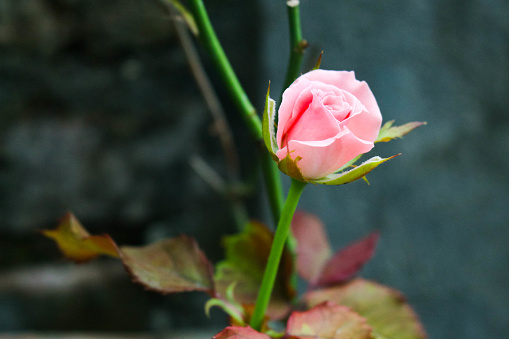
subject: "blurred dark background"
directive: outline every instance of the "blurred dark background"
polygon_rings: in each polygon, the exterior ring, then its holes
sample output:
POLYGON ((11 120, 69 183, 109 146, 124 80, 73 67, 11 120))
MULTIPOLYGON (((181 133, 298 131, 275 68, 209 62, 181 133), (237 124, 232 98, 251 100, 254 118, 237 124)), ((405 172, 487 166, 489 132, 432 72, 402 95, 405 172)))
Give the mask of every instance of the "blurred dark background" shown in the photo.
MULTIPOLYGON (((210 258, 217 261, 223 256, 219 244, 222 235, 235 232, 234 218, 227 200, 212 189, 190 165, 190 157, 198 155, 222 176, 226 176, 225 158, 208 109, 191 74, 167 10, 156 0, 0 0, 0 331, 156 331, 219 328, 226 319, 215 309, 210 320, 203 313, 204 296, 197 294, 160 296, 131 283, 118 262, 106 259, 78 267, 63 260, 53 244, 35 231, 55 227, 57 220, 71 209, 92 234, 108 232, 120 244, 138 245, 182 233, 193 235, 210 258)), ((509 273, 509 181, 506 176, 509 169, 509 2, 502 0, 421 1, 303 0, 301 6, 303 34, 310 44, 306 64, 313 65, 320 50, 325 51, 321 68, 355 70, 358 79, 367 80, 378 101, 385 120, 429 122, 401 140, 375 146, 374 155, 404 154, 369 174, 370 186, 361 181, 340 187, 308 186, 299 207, 320 216, 327 226, 333 246, 337 249, 377 228, 382 233, 375 257, 365 268, 362 275, 401 290, 420 316, 431 338, 503 338, 509 329, 509 273)), ((283 81, 289 47, 285 1, 206 0, 214 26, 232 63, 255 106, 261 111, 269 79, 276 99, 283 81)), ((253 145, 205 57, 203 61, 224 105, 240 154, 241 178, 250 184, 260 177, 253 165, 253 145)), ((250 216, 269 222, 268 206, 262 195, 248 194, 245 201, 250 216)))

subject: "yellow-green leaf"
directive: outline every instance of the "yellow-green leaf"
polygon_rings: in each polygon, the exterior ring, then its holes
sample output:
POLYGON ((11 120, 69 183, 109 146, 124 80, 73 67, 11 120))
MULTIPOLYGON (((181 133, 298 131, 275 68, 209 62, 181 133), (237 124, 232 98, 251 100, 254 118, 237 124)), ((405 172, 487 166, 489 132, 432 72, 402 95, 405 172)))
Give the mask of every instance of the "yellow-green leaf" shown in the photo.
POLYGON ((119 257, 117 246, 108 234, 100 235, 90 235, 87 230, 83 227, 77 219, 72 213, 68 213, 62 219, 57 227, 52 230, 43 230, 42 234, 49 238, 53 239, 65 257, 76 262, 85 262, 95 258, 100 255, 107 255, 113 257, 119 257))

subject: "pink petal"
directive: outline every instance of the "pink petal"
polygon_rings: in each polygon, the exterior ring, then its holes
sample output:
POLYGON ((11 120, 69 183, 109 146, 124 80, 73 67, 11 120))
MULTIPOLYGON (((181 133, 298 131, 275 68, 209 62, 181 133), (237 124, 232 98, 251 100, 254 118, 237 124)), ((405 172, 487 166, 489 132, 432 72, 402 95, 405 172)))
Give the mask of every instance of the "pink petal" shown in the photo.
POLYGON ((359 139, 346 128, 336 136, 322 141, 301 141, 291 140, 286 147, 278 151, 276 154, 280 159, 284 158, 289 150, 291 158, 301 157, 297 164, 301 171, 304 177, 311 179, 318 179, 334 172, 342 166, 360 154, 365 153, 372 149, 374 145, 373 142, 369 142, 359 139))
POLYGON ((382 120, 382 117, 376 100, 367 83, 363 81, 355 80, 355 72, 341 71, 315 70, 303 75, 298 79, 314 81, 320 81, 326 84, 331 84, 352 94, 364 105, 367 111, 366 114, 359 115, 354 118, 350 119, 348 126, 351 131, 359 138, 369 141, 374 141, 378 135, 382 120))
POLYGON ((306 80, 302 80, 299 78, 289 87, 284 91, 281 104, 278 113, 278 127, 276 135, 277 143, 279 148, 282 148, 281 143, 282 136, 286 132, 284 128, 289 127, 289 120, 292 119, 293 112, 300 110, 304 111, 312 101, 312 95, 310 90, 304 90, 310 85, 310 81, 306 80))
MULTIPOLYGON (((340 132, 340 128, 338 122, 326 107, 322 103, 319 97, 313 94, 313 100, 306 111, 289 127, 285 125, 286 135, 282 135, 287 141, 290 140, 309 141, 324 140, 335 137, 340 132)), ((286 146, 286 142, 282 139, 282 147, 286 146)))

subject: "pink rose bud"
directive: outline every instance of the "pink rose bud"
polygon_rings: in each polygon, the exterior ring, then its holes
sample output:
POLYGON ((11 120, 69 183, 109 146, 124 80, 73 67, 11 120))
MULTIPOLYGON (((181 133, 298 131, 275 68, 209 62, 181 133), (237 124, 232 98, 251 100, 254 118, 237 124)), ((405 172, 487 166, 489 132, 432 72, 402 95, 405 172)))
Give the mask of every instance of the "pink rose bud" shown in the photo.
POLYGON ((354 72, 321 70, 314 70, 301 76, 284 92, 282 101, 278 113, 279 118, 276 137, 277 147, 276 156, 281 161, 289 156, 297 166, 305 180, 319 179, 333 173, 358 156, 369 151, 373 148, 381 127, 382 117, 375 98, 366 82, 356 80, 354 72))

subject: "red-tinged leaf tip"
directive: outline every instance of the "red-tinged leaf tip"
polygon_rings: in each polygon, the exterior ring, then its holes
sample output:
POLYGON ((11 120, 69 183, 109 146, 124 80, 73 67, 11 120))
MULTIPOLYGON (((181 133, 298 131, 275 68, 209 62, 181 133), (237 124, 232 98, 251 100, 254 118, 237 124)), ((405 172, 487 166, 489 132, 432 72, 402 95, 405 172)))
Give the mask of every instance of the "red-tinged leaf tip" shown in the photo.
POLYGON ((342 283, 354 277, 363 266, 367 262, 372 258, 379 238, 379 232, 374 232, 366 237, 352 244, 337 252, 327 263, 324 268, 320 273, 316 281, 311 282, 316 286, 329 286, 342 283))
POLYGON ((212 339, 272 339, 268 335, 258 332, 250 327, 229 326, 219 333, 215 335, 212 339))
POLYGON ((365 319, 358 314, 346 307, 329 302, 325 302, 305 312, 293 312, 290 317, 287 324, 287 334, 293 336, 304 339, 313 338, 340 339, 348 338, 363 339, 372 339, 372 327, 367 324, 365 319))
POLYGON ((213 270, 212 266, 193 238, 182 235, 176 238, 167 239, 142 247, 128 247, 124 246, 120 248, 121 255, 121 259, 126 269, 133 279, 133 281, 142 285, 146 288, 163 294, 190 291, 204 291, 212 295, 214 293, 213 274, 213 270))
POLYGON ((377 283, 362 279, 355 279, 347 284, 313 291, 306 293, 304 299, 309 307, 323 303, 325 301, 330 301, 350 308, 362 316, 366 318, 368 323, 373 327, 375 333, 384 338, 401 339, 424 339, 427 337, 424 329, 413 309, 406 303, 405 298, 399 291, 377 283))
POLYGON ((319 218, 314 215, 301 211, 297 211, 292 220, 292 232, 297 241, 297 269, 300 276, 308 281, 315 281, 332 255, 331 249, 325 233, 325 227, 319 218))
POLYGON ((65 257, 78 263, 89 261, 101 255, 105 255, 115 257, 119 256, 117 246, 108 234, 100 235, 90 235, 86 229, 82 226, 75 216, 71 213, 67 213, 60 221, 56 228, 52 230, 44 230, 40 232, 47 237, 53 239, 65 257))

